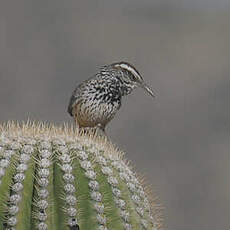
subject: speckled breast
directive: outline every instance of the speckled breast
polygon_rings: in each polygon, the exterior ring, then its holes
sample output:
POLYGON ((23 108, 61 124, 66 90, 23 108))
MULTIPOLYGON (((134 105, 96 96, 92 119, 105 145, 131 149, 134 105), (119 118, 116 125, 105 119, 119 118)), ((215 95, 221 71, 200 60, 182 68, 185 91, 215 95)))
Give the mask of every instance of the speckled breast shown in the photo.
POLYGON ((94 127, 98 125, 99 125, 104 128, 109 121, 113 118, 120 107, 120 103, 118 102, 113 103, 113 104, 100 101, 82 100, 74 106, 74 115, 77 122, 80 127, 94 127))

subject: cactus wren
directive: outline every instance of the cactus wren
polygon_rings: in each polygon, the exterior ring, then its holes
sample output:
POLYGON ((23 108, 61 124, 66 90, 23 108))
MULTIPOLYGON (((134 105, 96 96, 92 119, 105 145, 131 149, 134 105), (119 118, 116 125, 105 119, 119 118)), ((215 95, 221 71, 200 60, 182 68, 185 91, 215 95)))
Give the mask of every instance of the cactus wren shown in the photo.
POLYGON ((131 93, 134 88, 140 87, 144 89, 154 98, 154 94, 150 87, 145 83, 142 77, 135 67, 130 64, 126 62, 119 62, 101 67, 99 71, 92 77, 78 85, 71 96, 68 108, 68 113, 73 116, 79 128, 86 127, 99 127, 104 131, 106 126, 113 118, 121 106, 121 101, 122 97, 131 93))

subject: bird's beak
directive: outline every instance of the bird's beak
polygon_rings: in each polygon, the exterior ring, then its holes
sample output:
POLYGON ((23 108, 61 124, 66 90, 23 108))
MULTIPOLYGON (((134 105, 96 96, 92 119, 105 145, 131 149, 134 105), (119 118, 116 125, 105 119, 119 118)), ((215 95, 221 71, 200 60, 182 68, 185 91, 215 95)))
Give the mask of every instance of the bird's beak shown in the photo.
POLYGON ((144 82, 140 84, 141 89, 142 88, 149 94, 154 98, 156 97, 156 95, 154 91, 149 87, 151 86, 149 86, 145 83, 144 82))

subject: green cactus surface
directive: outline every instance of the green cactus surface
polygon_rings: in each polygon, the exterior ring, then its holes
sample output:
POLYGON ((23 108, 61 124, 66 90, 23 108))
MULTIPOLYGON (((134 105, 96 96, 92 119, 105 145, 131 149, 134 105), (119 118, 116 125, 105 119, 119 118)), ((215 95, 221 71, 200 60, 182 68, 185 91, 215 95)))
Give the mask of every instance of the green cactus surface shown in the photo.
POLYGON ((71 127, 58 127, 41 123, 31 122, 20 124, 13 121, 0 125, 0 230, 79 230, 160 230, 160 224, 157 209, 158 205, 154 203, 142 181, 132 169, 124 158, 124 154, 105 137, 98 135, 96 131, 79 132, 71 127))

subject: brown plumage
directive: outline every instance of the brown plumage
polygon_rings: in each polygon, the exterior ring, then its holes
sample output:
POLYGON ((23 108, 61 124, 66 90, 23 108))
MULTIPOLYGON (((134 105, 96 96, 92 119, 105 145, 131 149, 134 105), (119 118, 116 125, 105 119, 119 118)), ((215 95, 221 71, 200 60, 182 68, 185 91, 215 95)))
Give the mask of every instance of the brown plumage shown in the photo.
POLYGON ((74 118, 79 128, 86 127, 98 127, 104 130, 107 124, 112 120, 116 113, 121 107, 121 101, 122 97, 131 93, 133 89, 137 87, 141 87, 145 89, 150 95, 154 97, 154 93, 146 84, 138 71, 130 64, 126 62, 121 62, 115 63, 100 68, 99 72, 92 77, 78 85, 74 91, 70 99, 68 110, 69 114, 74 117, 74 118))

